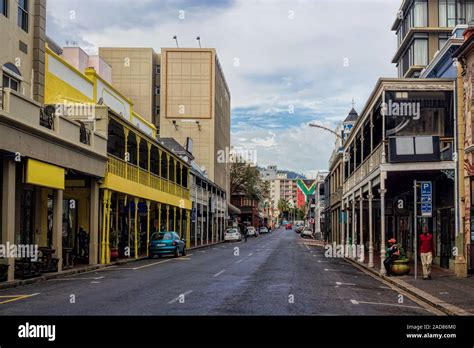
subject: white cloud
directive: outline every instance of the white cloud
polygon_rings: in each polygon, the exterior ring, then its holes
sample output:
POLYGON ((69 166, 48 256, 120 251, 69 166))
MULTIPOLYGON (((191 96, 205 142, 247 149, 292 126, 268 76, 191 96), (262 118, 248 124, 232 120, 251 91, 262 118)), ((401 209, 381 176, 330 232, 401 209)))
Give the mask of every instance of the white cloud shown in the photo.
MULTIPOLYGON (((181 47, 197 47, 196 36, 200 36, 203 47, 216 47, 231 92, 233 108, 245 108, 248 114, 256 118, 288 113, 289 107, 294 106, 294 122, 302 123, 301 115, 325 122, 332 127, 346 116, 351 106, 352 97, 356 102, 356 106, 360 111, 379 76, 396 76, 395 68, 390 62, 396 48, 396 36, 390 29, 400 4, 399 0, 372 1, 346 0, 342 1, 326 0, 238 0, 227 5, 211 7, 208 2, 116 1, 107 0, 104 4, 88 1, 75 1, 49 0, 48 5, 52 32, 62 36, 75 35, 81 43, 92 44, 91 51, 100 46, 128 46, 160 48, 174 46, 173 35, 177 35, 181 47), (73 22, 67 17, 71 9, 77 10, 77 19, 73 22), (178 19, 179 10, 186 10, 186 20, 178 19), (240 65, 234 65, 237 58, 240 65), (349 65, 343 66, 346 59, 349 65)), ((326 167, 333 142, 332 135, 319 133, 303 124, 281 130, 279 123, 265 122, 265 126, 249 129, 248 118, 233 120, 232 142, 237 145, 243 143, 251 144, 259 149, 259 160, 297 171, 326 167), (271 128, 274 134, 268 135, 271 128)))

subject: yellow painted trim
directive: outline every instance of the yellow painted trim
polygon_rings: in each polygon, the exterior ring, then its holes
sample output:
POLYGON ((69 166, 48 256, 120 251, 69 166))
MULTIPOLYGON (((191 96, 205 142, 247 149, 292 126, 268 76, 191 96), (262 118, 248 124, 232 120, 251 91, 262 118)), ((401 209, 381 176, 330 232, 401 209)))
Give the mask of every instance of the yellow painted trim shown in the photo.
POLYGON ((157 130, 155 126, 156 125, 154 125, 145 119, 139 114, 134 111, 132 111, 131 116, 133 116, 137 118, 142 122, 144 123, 151 128, 152 128, 154 135, 155 136, 156 136, 156 132, 157 130))
POLYGON ((47 55, 51 55, 52 56, 63 64, 75 73, 80 77, 87 80, 92 83, 93 83, 93 80, 92 80, 86 75, 81 72, 69 63, 63 58, 50 49, 48 44, 46 44, 46 51, 47 55))
POLYGON ((108 194, 108 190, 104 190, 103 193, 103 198, 102 221, 102 225, 101 246, 101 264, 105 264, 105 255, 106 257, 105 250, 105 237, 107 218, 107 210, 108 194))
POLYGON ((150 201, 148 200, 146 201, 147 211, 147 252, 146 250, 147 256, 149 256, 149 252, 150 238, 150 201))
POLYGON ((181 207, 188 210, 192 208, 191 200, 187 199, 164 192, 139 183, 134 182, 113 174, 107 173, 106 177, 102 186, 101 187, 126 194, 155 202, 167 204, 172 206, 181 207))
POLYGON ((110 227, 111 211, 111 207, 112 203, 111 200, 112 196, 112 192, 109 192, 108 198, 107 217, 106 244, 106 264, 109 264, 110 262, 110 227))
POLYGON ((139 255, 138 257, 138 208, 139 200, 140 199, 136 198, 134 200, 134 249, 135 253, 134 258, 137 259, 138 259, 139 255))
POLYGON ((55 189, 64 190, 65 188, 65 172, 64 168, 59 167, 29 158, 28 159, 27 164, 26 183, 55 189))
MULTIPOLYGON (((133 107, 133 101, 128 97, 123 94, 119 91, 112 85, 106 81, 99 75, 97 73, 94 68, 86 68, 85 72, 89 79, 92 81, 95 79, 99 80, 109 88, 115 93, 122 98, 129 104, 132 109, 133 107), (88 76, 92 76, 92 78, 91 78, 88 76)), ((131 110, 131 115, 133 112, 133 110, 131 110)))

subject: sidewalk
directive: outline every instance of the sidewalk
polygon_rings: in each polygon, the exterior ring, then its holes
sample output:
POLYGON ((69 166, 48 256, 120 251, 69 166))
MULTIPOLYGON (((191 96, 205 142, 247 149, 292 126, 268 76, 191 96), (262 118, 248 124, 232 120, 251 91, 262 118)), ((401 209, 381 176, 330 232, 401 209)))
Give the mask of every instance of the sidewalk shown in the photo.
POLYGON ((350 263, 364 267, 367 270, 389 282, 399 287, 420 299, 436 307, 449 315, 474 315, 474 276, 471 275, 466 278, 458 278, 452 271, 436 266, 432 266, 432 280, 423 280, 423 276, 421 262, 418 262, 417 275, 417 280, 414 279, 414 261, 411 259, 411 269, 409 275, 388 277, 380 275, 380 256, 377 252, 374 256, 374 268, 368 268, 368 255, 366 256, 365 263, 361 263, 355 260, 345 258, 350 263))

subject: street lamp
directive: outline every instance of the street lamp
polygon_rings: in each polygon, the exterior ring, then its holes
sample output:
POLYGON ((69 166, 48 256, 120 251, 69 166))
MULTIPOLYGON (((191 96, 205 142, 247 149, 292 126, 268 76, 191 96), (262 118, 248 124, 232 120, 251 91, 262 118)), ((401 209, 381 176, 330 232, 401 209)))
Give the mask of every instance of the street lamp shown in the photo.
POLYGON ((178 38, 177 40, 177 35, 174 35, 173 38, 176 42, 177 49, 178 47, 179 49, 178 38))
POLYGON ((200 36, 197 36, 196 40, 197 40, 199 44, 199 48, 201 48, 201 45, 200 36))

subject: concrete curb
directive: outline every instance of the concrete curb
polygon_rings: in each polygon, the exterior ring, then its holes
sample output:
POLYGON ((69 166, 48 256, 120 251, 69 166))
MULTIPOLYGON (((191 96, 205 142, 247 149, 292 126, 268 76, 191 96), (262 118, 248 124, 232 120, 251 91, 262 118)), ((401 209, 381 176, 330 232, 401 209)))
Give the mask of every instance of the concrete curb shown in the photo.
POLYGON ((96 270, 107 268, 111 266, 121 265, 143 260, 148 258, 146 257, 141 257, 137 259, 126 259, 113 262, 109 264, 103 265, 102 264, 86 266, 82 268, 72 269, 60 272, 52 273, 33 278, 21 280, 15 280, 10 282, 6 282, 0 283, 0 290, 19 287, 21 286, 34 284, 35 283, 72 275, 77 274, 90 272, 96 270))
MULTIPOLYGON (((124 259, 112 262, 108 264, 104 265, 102 264, 86 266, 82 268, 72 269, 60 272, 46 274, 38 277, 28 279, 20 280, 16 280, 9 282, 4 282, 0 283, 0 290, 19 287, 21 286, 34 284, 35 283, 72 275, 78 274, 85 273, 106 268, 111 266, 115 266, 122 265, 134 262, 144 260, 149 258, 144 256, 137 259, 124 259)), ((208 248, 222 244, 224 242, 220 242, 215 244, 199 246, 191 249, 188 251, 194 250, 208 248)))
POLYGON ((399 288, 420 300, 421 301, 451 316, 469 316, 474 314, 468 312, 461 308, 446 302, 414 286, 400 279, 397 279, 393 277, 387 277, 381 274, 374 269, 370 268, 364 264, 362 264, 352 259, 344 258, 344 260, 354 266, 362 268, 367 271, 379 278, 399 288))

